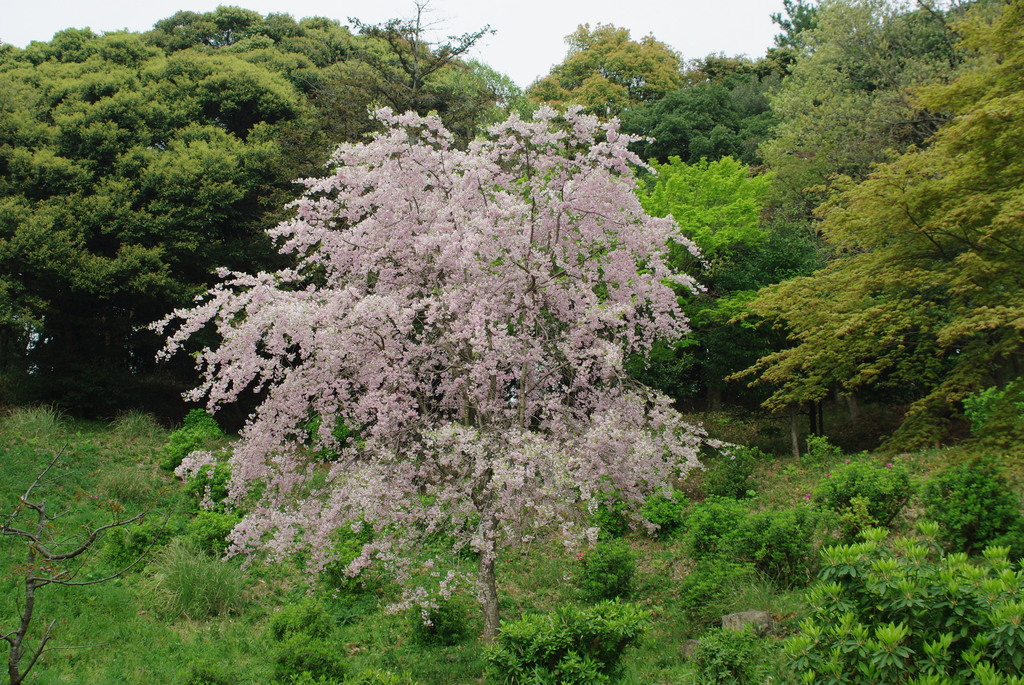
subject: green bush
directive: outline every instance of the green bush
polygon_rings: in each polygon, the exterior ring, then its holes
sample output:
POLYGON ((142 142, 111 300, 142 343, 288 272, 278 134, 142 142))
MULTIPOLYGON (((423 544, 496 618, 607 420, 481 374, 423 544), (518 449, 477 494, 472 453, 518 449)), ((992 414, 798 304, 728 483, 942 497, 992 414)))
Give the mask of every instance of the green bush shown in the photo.
POLYGON ((591 525, 599 529, 599 539, 608 540, 622 537, 628 534, 630 530, 627 504, 622 500, 620 490, 613 489, 598 493, 598 506, 591 516, 591 525))
POLYGON ((756 488, 751 478, 758 460, 766 458, 765 454, 755 447, 734 447, 713 457, 705 459, 704 489, 707 495, 731 498, 743 498, 756 488))
POLYGON ((792 670, 801 674, 803 683, 831 682, 855 685, 874 683, 941 683, 946 684, 1011 682, 1004 677, 1024 670, 1024 573, 1015 572, 1004 548, 988 547, 984 563, 971 563, 963 552, 942 557, 935 542, 940 528, 930 521, 919 524, 925 543, 903 537, 888 541, 885 529, 875 528, 863 531, 861 543, 829 547, 822 551, 823 565, 819 580, 806 595, 811 614, 800 624, 799 632, 787 641, 784 652, 792 670))
POLYGON ((970 421, 972 434, 980 437, 989 432, 1004 430, 1015 425, 1019 429, 1024 423, 1024 380, 1018 378, 1004 387, 989 387, 967 396, 963 399, 964 415, 970 421))
POLYGON ((591 549, 578 553, 574 580, 582 598, 587 601, 597 601, 627 597, 632 593, 636 561, 636 555, 626 541, 616 540, 608 542, 599 542, 591 549))
POLYGON ((779 585, 792 586, 806 584, 816 560, 814 555, 815 543, 814 535, 819 517, 806 507, 786 510, 751 513, 743 503, 728 498, 710 498, 706 502, 693 508, 686 520, 686 546, 689 554, 695 558, 719 557, 732 560, 753 563, 756 570, 779 585))
POLYGON ((188 670, 182 678, 183 685, 235 685, 238 681, 238 674, 233 672, 222 662, 212 659, 205 659, 189 665, 188 670))
MULTIPOLYGON (((994 461, 989 458, 977 458, 969 462, 952 468, 929 479, 922 488, 921 497, 928 517, 941 525, 943 543, 948 550, 975 554, 990 543, 1004 544, 1012 533, 1021 529, 1020 498, 1013 492, 994 461)), ((1013 551, 1019 556, 1023 551, 1018 540, 1013 551)))
POLYGON ((553 613, 528 615, 517 621, 503 622, 495 643, 485 648, 487 682, 514 685, 541 683, 555 683, 567 685, 588 685, 612 682, 621 670, 620 660, 627 648, 635 644, 644 633, 650 621, 650 614, 634 605, 612 601, 606 601, 584 609, 566 605, 553 613))
POLYGON ((305 598, 299 602, 283 607, 271 616, 269 623, 269 630, 274 639, 280 641, 295 635, 318 639, 325 638, 333 632, 333 623, 323 604, 312 598, 305 598))
MULTIPOLYGON (((338 459, 339 455, 336 449, 323 447, 319 432, 322 422, 322 416, 316 416, 304 426, 310 444, 314 449, 317 458, 326 461, 334 461, 338 459)), ((342 448, 361 444, 361 434, 357 429, 349 426, 343 418, 338 416, 331 431, 332 438, 337 441, 338 445, 342 448)))
POLYGON ((759 512, 749 515, 741 524, 733 541, 732 553, 736 558, 753 563, 759 572, 779 585, 790 587, 805 585, 809 581, 816 562, 814 535, 818 518, 808 506, 792 509, 759 512))
POLYGON ((826 436, 808 435, 806 438, 807 451, 800 455, 800 461, 805 466, 824 466, 842 456, 842 451, 839 447, 832 445, 826 436))
POLYGON ((339 653, 338 645, 316 638, 311 638, 307 635, 293 634, 282 642, 277 649, 274 661, 274 676, 278 682, 293 682, 297 676, 305 677, 306 682, 318 683, 325 682, 330 683, 344 681, 347 670, 346 665, 339 653))
POLYGON ((853 462, 840 467, 824 477, 815 490, 813 498, 818 505, 838 514, 844 540, 853 540, 862 529, 875 526, 888 527, 906 504, 912 492, 909 474, 900 463, 883 463, 865 460, 853 462))
POLYGON ((754 566, 749 563, 741 563, 713 557, 699 560, 691 572, 681 580, 678 590, 678 597, 684 613, 690 622, 698 626, 706 626, 718 621, 724 613, 732 597, 739 586, 752 582, 755 577, 754 566))
POLYGON ((694 558, 699 558, 720 553, 732 549, 740 526, 749 513, 745 505, 731 498, 709 497, 706 501, 693 507, 684 521, 686 547, 694 558))
POLYGON ((161 467, 168 470, 173 470, 178 467, 186 456, 194 451, 208 448, 217 442, 223 440, 225 436, 212 416, 204 410, 198 409, 192 409, 185 418, 182 427, 170 434, 168 443, 162 449, 161 467))
POLYGON ((104 537, 104 553, 115 566, 124 567, 156 552, 173 539, 183 522, 176 517, 168 521, 155 521, 147 518, 136 524, 110 529, 104 537))
POLYGON ((186 529, 187 533, 199 549, 219 557, 224 555, 228 545, 227 537, 233 529, 241 520, 237 515, 213 511, 201 511, 188 523, 186 529))
POLYGON ((469 634, 467 615, 470 607, 460 598, 453 598, 438 602, 438 606, 424 609, 416 607, 410 610, 410 623, 414 640, 421 645, 432 646, 452 646, 464 640, 469 634))
POLYGON ((715 628, 707 631, 700 636, 699 643, 694 652, 693 659, 698 669, 699 681, 702 685, 714 683, 743 685, 758 685, 764 683, 772 670, 769 663, 774 653, 767 641, 756 634, 749 628, 743 631, 715 628))
POLYGON ((225 462, 219 462, 215 464, 206 464, 200 467, 197 472, 186 480, 183 490, 190 500, 194 512, 203 509, 221 512, 225 512, 225 501, 228 496, 228 488, 231 478, 231 469, 229 464, 225 462))
POLYGON ((682 527, 684 517, 689 504, 688 498, 681 491, 674 491, 671 498, 658 494, 652 496, 647 499, 641 511, 641 517, 658 527, 652 534, 653 537, 666 538, 675 535, 682 527))

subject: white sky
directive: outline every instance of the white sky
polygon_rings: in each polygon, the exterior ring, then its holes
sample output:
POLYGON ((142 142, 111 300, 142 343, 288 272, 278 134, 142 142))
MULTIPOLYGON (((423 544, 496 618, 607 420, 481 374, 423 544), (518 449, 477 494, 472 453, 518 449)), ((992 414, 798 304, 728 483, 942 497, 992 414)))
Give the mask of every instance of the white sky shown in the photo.
MULTIPOLYGON (((636 40, 650 33, 689 59, 720 52, 730 55, 763 56, 778 28, 770 21, 770 13, 782 11, 782 0, 641 0, 635 4, 618 0, 430 0, 430 21, 437 24, 441 36, 472 31, 489 24, 497 33, 483 38, 471 54, 526 87, 565 58, 566 46, 563 39, 581 23, 609 23, 629 29, 636 40)), ((0 41, 23 47, 33 40, 48 41, 57 30, 88 27, 99 33, 124 29, 142 31, 179 10, 210 11, 220 4, 234 4, 262 13, 285 12, 298 19, 308 16, 327 16, 347 24, 348 16, 375 24, 391 18, 407 18, 414 14, 413 0, 376 0, 366 3, 343 0, 65 0, 0 0, 0 41)))

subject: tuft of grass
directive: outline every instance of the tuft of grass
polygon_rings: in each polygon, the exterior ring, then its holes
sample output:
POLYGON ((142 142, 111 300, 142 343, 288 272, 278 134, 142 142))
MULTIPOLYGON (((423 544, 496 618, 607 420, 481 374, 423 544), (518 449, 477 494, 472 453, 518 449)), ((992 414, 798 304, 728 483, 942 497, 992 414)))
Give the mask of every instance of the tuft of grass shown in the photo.
POLYGON ((235 565, 219 561, 200 551, 183 539, 177 538, 161 550, 151 568, 152 574, 145 588, 158 612, 173 618, 181 616, 191 619, 195 619, 238 612, 244 606, 247 580, 244 573, 235 565))
POLYGON ((22 437, 27 440, 35 439, 40 440, 54 440, 62 438, 64 434, 64 424, 61 412, 51 405, 38 405, 17 408, 13 410, 0 422, 5 432, 22 437))
POLYGON ((118 414, 111 424, 111 431, 112 437, 119 441, 128 443, 140 440, 149 443, 157 442, 161 443, 166 442, 166 431, 158 422, 152 414, 138 410, 130 410, 118 414))
POLYGON ((114 465, 100 476, 97 483, 99 490, 109 498, 124 504, 141 505, 152 501, 158 486, 158 480, 150 470, 138 466, 124 465, 114 465))

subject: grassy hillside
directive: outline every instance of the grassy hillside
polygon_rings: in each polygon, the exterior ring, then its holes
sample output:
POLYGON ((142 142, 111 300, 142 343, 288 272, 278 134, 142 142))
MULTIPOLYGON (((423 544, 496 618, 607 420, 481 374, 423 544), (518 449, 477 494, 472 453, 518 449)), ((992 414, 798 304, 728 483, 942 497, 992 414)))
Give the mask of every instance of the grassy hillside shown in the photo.
MULTIPOLYGON (((399 595, 389 578, 377 572, 355 581, 333 568, 315 578, 303 571, 301 558, 272 563, 219 560, 234 514, 200 509, 198 492, 161 467, 172 434, 147 415, 131 414, 109 424, 64 420, 47 408, 8 413, 0 428, 0 512, 11 527, 26 521, 31 511, 18 505, 19 498, 57 453, 61 455, 34 493, 52 511, 66 511, 49 532, 56 538, 70 541, 87 529, 146 512, 142 522, 106 531, 81 564, 69 566, 76 582, 105 578, 140 560, 118 577, 98 584, 75 587, 51 585, 40 590, 30 633, 32 645, 53 620, 52 640, 26 682, 36 683, 251 683, 292 682, 463 683, 484 682, 485 659, 475 598, 458 596, 425 627, 416 613, 386 611, 399 595)), ((785 682, 793 671, 784 664, 782 644, 809 612, 803 594, 820 567, 818 550, 869 524, 885 524, 907 533, 925 513, 918 487, 933 474, 975 457, 976 448, 959 448, 886 457, 844 454, 820 441, 801 460, 770 457, 757 450, 742 450, 733 458, 709 457, 706 470, 679 484, 677 501, 648 502, 648 514, 663 525, 661 531, 629 530, 617 516, 613 500, 594 517, 603 538, 594 550, 571 550, 542 539, 502 557, 498 570, 504 619, 573 606, 585 608, 602 598, 619 596, 651 613, 644 639, 624 654, 620 683, 706 683, 709 664, 717 658, 726 682, 737 682, 729 659, 757 668, 757 678, 785 682), (908 501, 895 494, 891 520, 881 520, 879 501, 838 506, 828 484, 856 467, 907 482, 908 501), (683 654, 685 641, 705 635, 705 646, 722 638, 714 629, 724 612, 767 610, 777 623, 769 637, 726 638, 713 654, 698 653, 699 663, 683 654)), ((21 540, 7 535, 0 543, 0 635, 17 627, 27 549, 21 540)), ((1010 489, 1020 488, 1020 468, 1008 471, 1010 489)))

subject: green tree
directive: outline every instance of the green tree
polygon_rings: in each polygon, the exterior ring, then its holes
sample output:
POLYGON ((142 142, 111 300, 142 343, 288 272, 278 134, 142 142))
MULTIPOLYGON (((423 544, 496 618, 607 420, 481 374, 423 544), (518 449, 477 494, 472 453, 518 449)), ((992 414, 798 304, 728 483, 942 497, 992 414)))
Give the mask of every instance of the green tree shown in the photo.
POLYGON ((813 208, 827 197, 828 184, 839 174, 862 180, 874 165, 929 139, 945 118, 911 96, 913 87, 949 80, 962 59, 951 40, 952 34, 942 15, 922 9, 910 10, 890 0, 825 0, 808 16, 799 3, 790 11, 797 12, 783 40, 794 45, 798 57, 781 89, 770 99, 778 124, 775 136, 762 146, 761 155, 777 173, 773 203, 791 216, 810 219, 813 208))
POLYGON ((50 43, 35 43, 5 62, 0 73, 0 108, 5 114, 0 133, 0 342, 9 381, 40 398, 99 413, 139 398, 132 383, 153 372, 157 340, 142 327, 169 309, 184 304, 210 281, 215 267, 241 268, 266 263, 270 245, 261 232, 274 218, 271 209, 291 193, 292 170, 283 162, 275 137, 283 127, 305 115, 304 101, 286 77, 231 54, 190 49, 167 56, 137 35, 121 33, 98 37, 87 31, 71 30, 57 34, 50 43))
POLYGON ((360 86, 379 99, 379 103, 399 112, 413 111, 423 115, 436 112, 450 130, 467 141, 474 136, 480 123, 495 103, 495 96, 482 76, 459 59, 490 31, 489 26, 451 38, 449 42, 433 45, 426 40, 425 32, 430 26, 425 22, 426 2, 418 2, 414 19, 393 19, 381 24, 370 25, 353 18, 348 19, 364 39, 355 54, 356 58, 365 64, 373 78, 364 80, 360 86))
POLYGON ((682 85, 682 63, 679 55, 668 46, 649 35, 638 41, 631 40, 629 30, 599 23, 592 31, 589 24, 584 24, 565 39, 570 48, 564 61, 552 68, 551 73, 529 87, 528 96, 536 102, 560 106, 579 103, 589 112, 603 116, 615 116, 630 107, 659 99, 682 85))
POLYGON ((1024 5, 1010 3, 995 22, 985 22, 982 7, 959 26, 965 37, 963 47, 979 54, 972 67, 951 83, 917 91, 922 107, 952 113, 953 118, 924 149, 912 148, 893 162, 879 165, 866 181, 845 183, 844 191, 821 209, 822 231, 837 255, 824 270, 762 290, 750 306, 754 313, 787 331, 793 346, 759 359, 745 374, 776 388, 766 405, 775 408, 823 398, 834 386, 848 390, 890 386, 908 395, 914 401, 890 444, 910 447, 943 439, 960 399, 977 390, 1020 375, 1024 337, 1024 239, 1020 230, 1020 215, 1024 200, 1024 167, 1020 162, 1024 143, 1024 46, 1019 39, 1024 23, 1024 5))
POLYGON ((745 400, 745 391, 736 383, 729 389, 723 380, 772 350, 779 342, 773 334, 756 330, 750 321, 734 320, 760 287, 811 271, 819 264, 817 247, 810 235, 783 224, 762 223, 761 214, 771 181, 770 174, 755 175, 749 167, 732 158, 687 164, 675 156, 666 164, 653 164, 656 172, 638 191, 643 207, 654 216, 673 216, 683 233, 701 248, 700 259, 674 245, 670 253, 675 267, 695 274, 703 289, 700 293, 681 293, 682 304, 694 332, 672 347, 657 346, 649 368, 636 363, 632 370, 639 379, 679 399, 703 398, 710 407, 719 404, 728 388, 731 401, 745 400))

